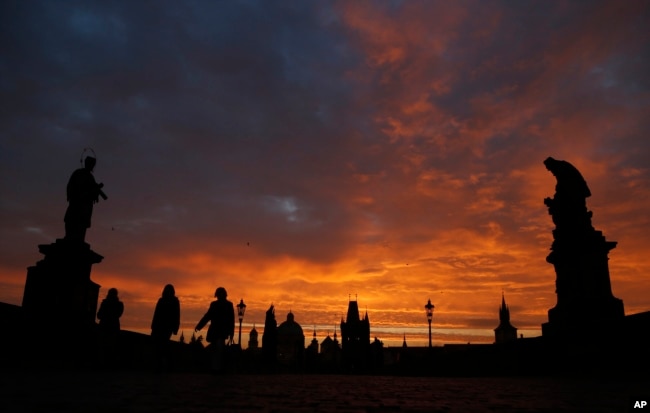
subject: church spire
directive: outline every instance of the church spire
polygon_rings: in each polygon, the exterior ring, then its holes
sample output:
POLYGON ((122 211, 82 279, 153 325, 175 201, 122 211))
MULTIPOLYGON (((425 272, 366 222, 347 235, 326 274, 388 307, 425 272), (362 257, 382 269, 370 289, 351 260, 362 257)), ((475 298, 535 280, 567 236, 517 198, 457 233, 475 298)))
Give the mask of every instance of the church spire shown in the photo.
POLYGON ((502 301, 501 306, 499 312, 499 318, 502 323, 511 321, 510 320, 510 315, 508 306, 506 304, 504 294, 502 291, 502 301))
POLYGON ((517 339, 517 328, 510 324, 510 315, 509 308, 506 303, 504 294, 502 291, 502 300, 501 305, 499 309, 499 326, 495 330, 495 342, 500 343, 517 339))

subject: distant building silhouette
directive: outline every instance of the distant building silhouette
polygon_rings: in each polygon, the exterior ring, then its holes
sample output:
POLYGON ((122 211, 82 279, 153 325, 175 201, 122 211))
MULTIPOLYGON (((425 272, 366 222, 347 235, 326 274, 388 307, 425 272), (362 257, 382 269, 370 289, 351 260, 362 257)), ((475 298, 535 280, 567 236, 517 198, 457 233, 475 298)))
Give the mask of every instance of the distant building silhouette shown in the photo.
POLYGON ((311 352, 318 353, 319 345, 316 334, 316 329, 314 325, 313 336, 313 338, 308 348, 309 348, 311 352))
POLYGON ((258 347, 258 333, 254 325, 252 329, 249 334, 249 339, 248 348, 251 349, 257 349, 258 347))
POLYGON ((319 354, 318 356, 319 345, 316 333, 316 327, 314 326, 313 334, 313 338, 310 344, 305 351, 305 365, 308 371, 315 371, 318 367, 318 360, 319 354))
POLYGON ((328 333, 326 338, 321 342, 320 347, 320 353, 323 354, 328 353, 333 351, 340 352, 341 348, 337 338, 336 327, 335 326, 333 339, 328 333))
POLYGON ((320 353, 322 354, 326 353, 328 349, 332 346, 333 342, 332 338, 330 337, 329 332, 325 339, 321 342, 320 347, 320 353))
POLYGON ((320 347, 320 358, 323 366, 325 370, 330 371, 336 371, 339 369, 341 361, 341 348, 337 338, 336 329, 335 325, 334 338, 330 337, 329 332, 325 339, 321 342, 320 347))
POLYGON ((508 306, 506 304, 504 295, 502 293, 502 301, 501 306, 499 310, 499 317, 500 323, 497 328, 494 329, 495 333, 495 343, 502 343, 515 340, 517 339, 517 328, 511 325, 510 320, 510 314, 508 306))
POLYGON ((264 331, 262 338, 262 350, 264 361, 268 364, 274 364, 277 359, 277 322, 275 318, 274 306, 272 304, 266 312, 264 331))
POLYGON ((277 357, 279 362, 285 365, 298 367, 302 365, 305 346, 305 338, 302 327, 294 320, 294 314, 290 311, 287 315, 287 319, 278 326, 277 331, 277 357))
POLYGON ((345 321, 341 321, 342 350, 343 362, 345 368, 351 371, 362 371, 368 368, 370 353, 370 325, 367 311, 364 318, 360 318, 358 302, 350 300, 349 302, 347 314, 345 321))
POLYGON ((372 364, 371 365, 373 369, 377 369, 382 367, 384 363, 384 345, 382 341, 375 337, 373 342, 370 345, 371 360, 372 364))

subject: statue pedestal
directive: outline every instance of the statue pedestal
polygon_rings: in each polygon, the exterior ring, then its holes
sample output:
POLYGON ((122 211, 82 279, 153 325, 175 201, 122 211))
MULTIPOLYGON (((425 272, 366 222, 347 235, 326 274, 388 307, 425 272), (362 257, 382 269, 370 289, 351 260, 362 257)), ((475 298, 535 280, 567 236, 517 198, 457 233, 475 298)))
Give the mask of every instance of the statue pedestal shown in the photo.
POLYGON ((616 242, 607 241, 600 231, 591 230, 560 236, 554 230, 555 242, 546 261, 554 265, 556 274, 556 290, 558 301, 556 306, 548 311, 548 323, 542 324, 542 335, 552 337, 569 337, 584 333, 583 326, 588 325, 592 328, 597 325, 620 322, 625 316, 623 302, 612 294, 608 263, 608 252, 616 247, 616 242))
POLYGON ((57 239, 55 243, 39 245, 39 251, 46 256, 34 266, 28 268, 22 306, 25 314, 31 323, 38 323, 39 327, 47 326, 55 333, 60 335, 67 331, 88 331, 94 327, 100 286, 89 279, 92 265, 101 262, 103 257, 91 250, 89 244, 82 241, 76 241, 64 239, 57 239))

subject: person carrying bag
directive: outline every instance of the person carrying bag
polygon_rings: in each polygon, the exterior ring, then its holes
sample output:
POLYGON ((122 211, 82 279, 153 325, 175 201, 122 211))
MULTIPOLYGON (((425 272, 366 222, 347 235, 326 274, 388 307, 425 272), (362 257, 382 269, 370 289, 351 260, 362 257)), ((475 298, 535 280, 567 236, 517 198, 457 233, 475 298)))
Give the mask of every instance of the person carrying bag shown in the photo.
POLYGON ((233 303, 227 300, 227 293, 224 287, 218 287, 215 292, 215 296, 217 300, 212 302, 208 310, 195 327, 195 331, 199 331, 210 321, 210 325, 205 339, 211 344, 207 347, 210 350, 211 368, 214 373, 219 373, 223 372, 225 347, 226 347, 226 339, 230 345, 233 340, 235 325, 235 315, 233 303))

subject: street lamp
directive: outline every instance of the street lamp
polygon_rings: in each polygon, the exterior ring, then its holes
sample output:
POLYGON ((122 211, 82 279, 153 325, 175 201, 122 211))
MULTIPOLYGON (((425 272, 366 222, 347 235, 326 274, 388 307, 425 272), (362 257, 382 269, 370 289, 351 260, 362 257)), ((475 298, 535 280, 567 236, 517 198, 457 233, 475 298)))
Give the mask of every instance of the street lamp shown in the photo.
POLYGON ((246 307, 246 303, 245 305, 242 298, 237 306, 237 310, 239 322, 239 326, 238 343, 241 349, 241 334, 242 322, 244 315, 246 307))
POLYGON ((432 304, 430 298, 427 303, 424 307, 426 311, 427 319, 429 327, 429 346, 431 349, 432 345, 432 338, 431 325, 433 313, 434 305, 432 304))

